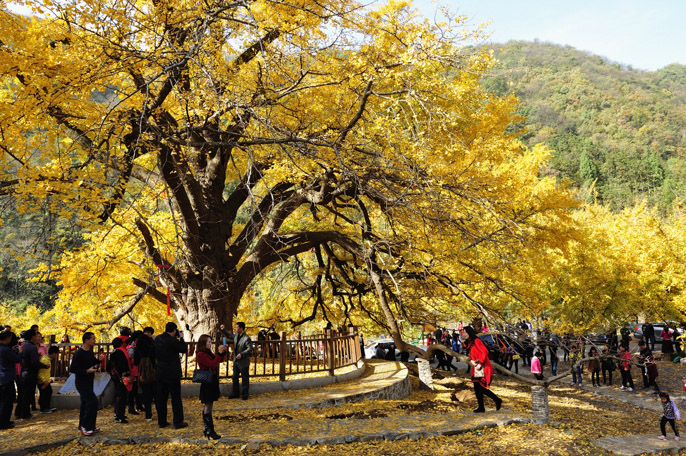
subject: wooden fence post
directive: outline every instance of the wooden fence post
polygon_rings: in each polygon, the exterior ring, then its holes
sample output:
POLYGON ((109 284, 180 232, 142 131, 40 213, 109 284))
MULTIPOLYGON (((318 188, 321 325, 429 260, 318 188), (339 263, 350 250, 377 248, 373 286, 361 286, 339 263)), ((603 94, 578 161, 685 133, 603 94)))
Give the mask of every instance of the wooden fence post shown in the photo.
POLYGON ((328 359, 328 364, 329 376, 334 376, 334 344, 332 331, 328 328, 326 331, 326 336, 328 359))
POLYGON ((283 382, 286 378, 285 366, 286 364, 286 351, 287 347, 286 338, 286 333, 283 331, 281 331, 280 336, 279 365, 279 380, 283 382))
POLYGON ((354 358, 355 364, 360 358, 360 353, 359 336, 356 327, 349 327, 349 333, 352 337, 351 336, 350 342, 352 345, 351 350, 351 354, 354 358))

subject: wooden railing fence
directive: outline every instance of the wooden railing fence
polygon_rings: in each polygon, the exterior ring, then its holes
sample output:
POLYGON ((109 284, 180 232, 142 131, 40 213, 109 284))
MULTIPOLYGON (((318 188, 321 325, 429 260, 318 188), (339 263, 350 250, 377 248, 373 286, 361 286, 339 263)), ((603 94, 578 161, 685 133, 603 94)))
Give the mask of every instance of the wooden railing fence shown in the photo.
MULTIPOLYGON (((307 373, 326 372, 331 376, 335 375, 335 370, 355 364, 362 358, 362 348, 359 342, 359 336, 356 330, 350 329, 349 333, 328 332, 321 334, 302 336, 299 332, 294 339, 287 339, 285 332, 280 332, 280 339, 253 341, 253 349, 250 359, 250 375, 254 377, 278 377, 280 381, 285 381, 290 376, 307 373)), ((81 344, 65 343, 67 344, 55 344, 61 349, 52 367, 52 376, 56 378, 66 378, 69 374, 69 365, 73 355, 81 344)), ((189 350, 185 355, 181 355, 182 379, 192 379, 194 364, 195 341, 188 341, 189 350)), ((220 378, 232 377, 232 341, 227 341, 229 348, 229 355, 220 370, 220 378)), ((94 348, 94 354, 101 360, 108 358, 112 348, 111 344, 97 343, 94 348)))

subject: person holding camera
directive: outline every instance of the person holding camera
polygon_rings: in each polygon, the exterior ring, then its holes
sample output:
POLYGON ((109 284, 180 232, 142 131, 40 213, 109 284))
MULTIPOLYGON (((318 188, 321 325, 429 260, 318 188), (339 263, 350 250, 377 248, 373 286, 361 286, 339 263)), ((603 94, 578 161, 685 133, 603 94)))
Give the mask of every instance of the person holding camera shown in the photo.
POLYGON ((98 399, 94 392, 94 386, 95 372, 99 370, 100 363, 93 353, 93 348, 96 342, 95 336, 93 332, 87 332, 83 334, 83 344, 76 352, 73 357, 70 367, 70 372, 75 374, 75 385, 80 397, 79 431, 84 435, 89 436, 99 431, 96 425, 98 406, 98 399))
POLYGON ((156 405, 159 428, 168 427, 167 414, 167 402, 170 395, 171 397, 173 416, 173 423, 176 429, 186 428, 188 424, 184 421, 180 379, 182 375, 181 364, 179 354, 187 354, 188 346, 183 339, 183 335, 174 322, 168 322, 165 327, 165 332, 155 338, 156 374, 156 405))
POLYGON ((212 372, 212 381, 209 383, 201 383, 200 388, 199 398, 203 406, 203 420, 204 426, 203 435, 209 439, 218 440, 221 436, 215 432, 212 415, 213 403, 220 398, 219 379, 219 366, 225 360, 226 352, 226 346, 220 345, 217 350, 217 354, 212 354, 212 338, 208 335, 202 334, 197 342, 196 351, 197 368, 201 370, 208 370, 212 372))
POLYGON ((16 393, 14 383, 16 379, 16 364, 21 362, 23 356, 18 353, 17 338, 14 334, 9 331, 2 331, 0 334, 0 430, 10 429, 14 427, 14 423, 10 420, 16 393))

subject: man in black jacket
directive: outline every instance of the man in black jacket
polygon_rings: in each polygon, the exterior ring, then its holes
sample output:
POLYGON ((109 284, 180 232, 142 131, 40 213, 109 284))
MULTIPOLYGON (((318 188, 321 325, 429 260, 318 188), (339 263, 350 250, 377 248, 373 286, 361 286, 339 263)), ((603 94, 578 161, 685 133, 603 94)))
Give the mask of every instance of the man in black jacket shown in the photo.
POLYGON ((75 385, 80 397, 79 429, 83 435, 91 435, 99 431, 96 424, 98 405, 98 399, 94 392, 94 384, 95 372, 98 370, 99 362, 93 353, 93 348, 96 342, 94 333, 90 332, 86 332, 83 336, 83 344, 74 355, 70 367, 70 372, 75 373, 75 385))
POLYGON ((186 354, 188 348, 176 324, 168 321, 165 328, 165 332, 155 338, 156 374, 156 405, 159 427, 163 428, 168 425, 167 416, 167 400, 171 394, 174 427, 178 429, 189 426, 184 421, 180 382, 182 374, 180 359, 180 354, 186 354))
POLYGON ((22 361, 22 356, 16 352, 17 337, 9 331, 2 331, 0 334, 0 430, 9 429, 13 428, 15 424, 10 420, 15 396, 15 388, 14 384, 16 377, 15 365, 22 361))
POLYGON ((130 376, 129 361, 123 347, 124 343, 121 338, 117 337, 112 342, 113 350, 110 356, 110 370, 115 388, 115 422, 123 424, 129 423, 126 417, 126 408, 128 392, 126 381, 130 381, 130 376))
POLYGON ((651 351, 655 350, 654 345, 655 347, 655 332, 654 327, 652 323, 645 323, 643 326, 643 337, 646 341, 648 346, 649 346, 651 351))
POLYGON ((21 371, 19 380, 21 383, 21 387, 15 411, 16 418, 21 419, 27 419, 31 417, 31 406, 35 401, 35 396, 38 372, 40 368, 45 368, 49 367, 39 362, 39 356, 36 345, 40 339, 40 334, 33 329, 30 329, 24 332, 25 341, 22 347, 23 356, 21 366, 21 371))
POLYGON ((237 321, 234 335, 225 330, 225 326, 221 324, 220 330, 226 337, 233 340, 233 361, 232 392, 228 398, 235 398, 239 397, 239 375, 242 381, 242 392, 241 396, 243 400, 247 400, 249 396, 249 368, 250 356, 252 349, 252 342, 249 336, 245 332, 245 324, 237 321))

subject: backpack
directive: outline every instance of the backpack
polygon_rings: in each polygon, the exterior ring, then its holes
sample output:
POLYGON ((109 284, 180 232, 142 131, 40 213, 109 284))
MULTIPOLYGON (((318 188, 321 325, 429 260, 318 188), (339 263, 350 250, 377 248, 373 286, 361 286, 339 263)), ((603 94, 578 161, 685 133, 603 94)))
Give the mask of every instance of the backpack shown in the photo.
POLYGON ((146 356, 141 358, 139 363, 138 370, 138 379, 141 384, 149 384, 155 382, 155 370, 153 367, 151 358, 146 356))

